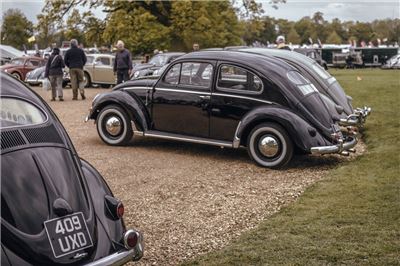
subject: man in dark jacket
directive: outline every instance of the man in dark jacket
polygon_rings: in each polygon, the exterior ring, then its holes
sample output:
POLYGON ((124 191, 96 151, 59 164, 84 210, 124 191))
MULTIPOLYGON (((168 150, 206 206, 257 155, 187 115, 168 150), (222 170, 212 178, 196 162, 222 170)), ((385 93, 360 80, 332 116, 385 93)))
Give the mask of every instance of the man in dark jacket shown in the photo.
POLYGON ((129 50, 128 50, 124 48, 124 44, 120 39, 117 43, 117 47, 118 51, 116 53, 114 63, 114 71, 117 75, 117 84, 119 84, 128 80, 131 74, 132 68, 132 59, 129 50))
POLYGON ((47 62, 45 70, 45 77, 49 79, 51 86, 51 90, 52 96, 51 101, 55 101, 56 97, 57 95, 59 99, 59 100, 63 102, 63 91, 62 87, 63 77, 63 69, 65 66, 64 61, 61 55, 60 54, 60 49, 58 48, 54 48, 47 62))
POLYGON ((78 47, 78 43, 76 39, 71 39, 71 47, 66 53, 64 57, 65 64, 69 68, 69 72, 71 81, 71 85, 73 93, 73 100, 78 100, 78 87, 83 101, 86 99, 84 92, 84 75, 83 68, 86 63, 87 59, 85 54, 83 50, 78 47))

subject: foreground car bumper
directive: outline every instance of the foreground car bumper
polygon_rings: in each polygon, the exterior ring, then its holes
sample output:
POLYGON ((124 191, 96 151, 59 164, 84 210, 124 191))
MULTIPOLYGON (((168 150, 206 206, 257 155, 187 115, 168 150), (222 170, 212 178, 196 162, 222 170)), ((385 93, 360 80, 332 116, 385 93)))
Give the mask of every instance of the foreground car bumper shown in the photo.
POLYGON ((36 84, 34 85, 38 84, 42 84, 43 80, 42 79, 26 78, 25 81, 25 83, 32 84, 36 84))
POLYGON ((342 126, 362 126, 365 122, 367 117, 368 117, 372 110, 371 107, 364 107, 362 108, 357 108, 354 110, 354 114, 349 115, 347 118, 340 119, 339 124, 342 126))
POLYGON ((137 261, 141 259, 144 253, 143 235, 140 232, 131 230, 127 231, 129 232, 133 232, 132 231, 136 233, 138 237, 138 241, 135 247, 131 249, 117 252, 105 257, 93 262, 87 264, 84 266, 116 266, 123 265, 131 261, 137 261))
POLYGON ((354 151, 353 149, 356 145, 358 141, 357 137, 353 136, 355 137, 350 137, 346 142, 342 142, 336 145, 326 146, 312 147, 311 149, 311 153, 314 154, 330 154, 337 153, 345 155, 348 155, 348 151, 354 151))

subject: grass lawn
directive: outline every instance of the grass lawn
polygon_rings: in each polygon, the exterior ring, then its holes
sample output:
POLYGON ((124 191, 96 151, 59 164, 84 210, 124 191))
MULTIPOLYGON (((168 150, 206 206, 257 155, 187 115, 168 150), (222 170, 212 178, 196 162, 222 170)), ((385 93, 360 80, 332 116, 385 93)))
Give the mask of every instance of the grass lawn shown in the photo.
POLYGON ((222 250, 207 254, 185 263, 187 265, 255 265, 259 264, 278 265, 317 265, 336 264, 359 265, 400 265, 400 95, 400 71, 372 69, 363 70, 330 70, 349 94, 354 98, 353 106, 369 105, 374 109, 367 121, 363 138, 367 146, 367 152, 355 160, 341 164, 331 171, 325 179, 306 190, 299 200, 266 219, 255 229, 248 232, 222 250), (363 78, 359 82, 357 76, 363 78))

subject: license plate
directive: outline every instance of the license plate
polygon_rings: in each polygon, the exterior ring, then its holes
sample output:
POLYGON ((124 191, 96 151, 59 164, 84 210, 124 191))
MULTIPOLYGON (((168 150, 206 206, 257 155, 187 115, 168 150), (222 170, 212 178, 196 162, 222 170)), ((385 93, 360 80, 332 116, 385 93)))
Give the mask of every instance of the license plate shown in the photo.
POLYGON ((88 231, 87 225, 82 212, 81 212, 62 217, 50 220, 44 222, 44 224, 51 247, 55 258, 58 258, 75 252, 89 247, 93 246, 92 240, 88 231))

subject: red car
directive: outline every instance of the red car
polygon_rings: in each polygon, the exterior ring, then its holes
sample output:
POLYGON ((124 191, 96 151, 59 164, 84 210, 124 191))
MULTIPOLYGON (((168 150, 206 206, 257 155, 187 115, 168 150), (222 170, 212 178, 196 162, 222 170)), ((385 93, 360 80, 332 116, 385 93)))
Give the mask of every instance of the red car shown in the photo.
POLYGON ((42 58, 30 56, 26 56, 28 57, 18 57, 13 59, 8 63, 7 64, 0 67, 0 70, 8 73, 20 80, 25 80, 26 74, 36 68, 40 67, 45 66, 46 60, 42 58))

